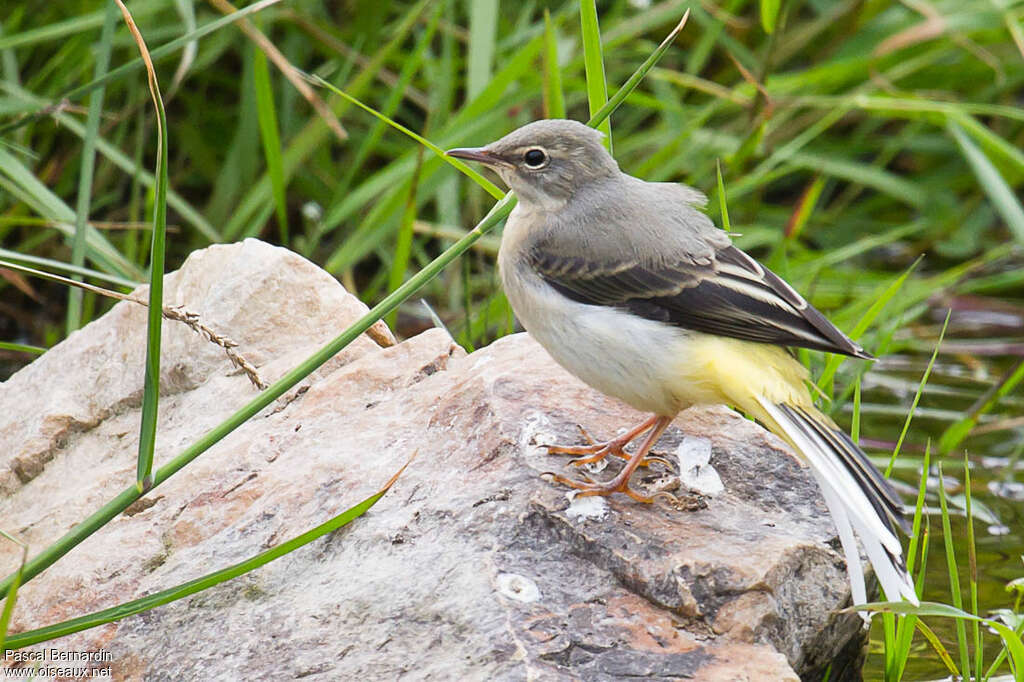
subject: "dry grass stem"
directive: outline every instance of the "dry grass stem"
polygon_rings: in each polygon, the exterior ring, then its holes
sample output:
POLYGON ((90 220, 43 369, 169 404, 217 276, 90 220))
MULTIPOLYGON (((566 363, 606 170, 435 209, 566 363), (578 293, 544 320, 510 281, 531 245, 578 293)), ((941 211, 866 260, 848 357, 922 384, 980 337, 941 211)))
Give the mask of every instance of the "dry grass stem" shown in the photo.
MULTIPOLYGON (((233 365, 245 372, 250 381, 260 390, 264 390, 269 386, 262 379, 255 368, 242 354, 234 349, 239 345, 227 337, 220 335, 201 323, 198 314, 184 310, 183 306, 163 307, 162 317, 185 324, 198 334, 222 348, 233 365)), ((147 300, 98 286, 16 264, 4 261, 3 267, 16 270, 86 290, 107 297, 135 303, 148 308, 147 300)))
MULTIPOLYGON (((279 13, 283 17, 288 18, 314 38, 336 52, 351 59, 359 66, 365 68, 372 64, 372 60, 332 35, 309 19, 288 8, 282 8, 279 13)), ((424 110, 429 109, 430 103, 427 94, 421 90, 410 85, 406 87, 405 96, 424 110)), ((399 74, 384 67, 380 67, 377 71, 376 77, 382 83, 392 88, 397 87, 399 83, 399 74)))
MULTIPOLYGON (((298 71, 267 37, 247 19, 240 19, 236 24, 278 68, 285 77, 317 112, 339 140, 344 141, 348 139, 348 134, 332 111, 300 75, 298 71)), ((210 4, 227 16, 239 10, 227 0, 207 0, 210 4)))
MULTIPOLYGON (((228 337, 218 334, 200 322, 198 314, 185 310, 183 305, 173 307, 164 307, 162 314, 164 318, 181 322, 206 339, 222 348, 233 365, 242 370, 253 384, 261 391, 266 389, 268 385, 258 374, 256 368, 241 354, 234 349, 239 345, 228 337)), ((145 304, 145 302, 132 298, 127 298, 133 302, 145 304)))

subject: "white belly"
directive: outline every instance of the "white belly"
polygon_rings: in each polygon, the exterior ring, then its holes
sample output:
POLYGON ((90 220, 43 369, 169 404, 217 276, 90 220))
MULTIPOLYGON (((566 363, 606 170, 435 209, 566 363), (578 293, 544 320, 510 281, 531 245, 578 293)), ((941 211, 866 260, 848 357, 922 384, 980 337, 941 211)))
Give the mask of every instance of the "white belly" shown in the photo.
POLYGON ((617 309, 574 302, 562 296, 531 271, 520 270, 520 276, 510 277, 503 266, 502 276, 507 296, 521 324, 559 364, 589 385, 640 410, 672 417, 691 403, 672 388, 678 386, 680 355, 684 352, 689 332, 641 318, 617 309))

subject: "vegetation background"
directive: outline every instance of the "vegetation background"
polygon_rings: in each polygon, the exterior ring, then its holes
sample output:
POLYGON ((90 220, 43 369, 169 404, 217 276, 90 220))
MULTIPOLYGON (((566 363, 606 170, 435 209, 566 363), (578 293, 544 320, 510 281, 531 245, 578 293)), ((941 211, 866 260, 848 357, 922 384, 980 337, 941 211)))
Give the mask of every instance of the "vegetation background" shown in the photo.
MULTIPOLYGON (((206 244, 256 237, 288 246, 324 267, 372 306, 464 235, 492 207, 489 195, 423 147, 370 114, 298 75, 314 74, 444 148, 484 144, 535 118, 565 116, 582 120, 633 73, 689 8, 689 24, 609 121, 614 154, 626 171, 645 179, 686 182, 710 195, 709 212, 736 232, 736 241, 790 281, 881 359, 871 366, 806 353, 837 420, 853 429, 914 497, 925 451, 945 464, 943 489, 930 466, 921 521, 936 537, 923 578, 924 598, 995 615, 1021 631, 1012 581, 1022 575, 1024 483, 1019 482, 1024 439, 1019 382, 1024 376, 1024 208, 1024 3, 1013 0, 774 0, 564 2, 479 0, 278 2, 231 23, 212 23, 235 10, 226 0, 136 0, 128 5, 152 53, 166 113, 166 197, 159 190, 158 121, 137 46, 115 4, 97 0, 4 2, 0 27, 0 259, 78 277, 124 292, 149 277, 151 229, 166 206, 166 270, 206 244), (586 19, 596 6, 601 40, 586 19), (964 487, 964 454, 973 474, 964 487)), ((387 319, 401 337, 441 323, 470 350, 514 330, 514 320, 496 282, 494 234, 486 236, 387 319)), ((0 380, 111 306, 109 298, 0 268, 0 380)), ((888 632, 878 618, 868 676, 929 680, 957 669, 991 672, 1003 640, 974 632, 969 646, 963 621, 935 620, 933 643, 888 632), (897 641, 904 643, 910 667, 895 669, 890 656, 897 641)))

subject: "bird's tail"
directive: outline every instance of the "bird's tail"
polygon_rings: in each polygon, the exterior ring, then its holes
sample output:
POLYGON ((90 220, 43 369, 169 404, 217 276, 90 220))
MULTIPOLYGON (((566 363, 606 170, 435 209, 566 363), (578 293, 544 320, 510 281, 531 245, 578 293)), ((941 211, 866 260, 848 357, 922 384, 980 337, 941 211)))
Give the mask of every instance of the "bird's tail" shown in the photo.
POLYGON ((904 599, 916 605, 918 601, 912 580, 906 568, 895 526, 900 525, 905 531, 909 530, 900 501, 889 484, 863 452, 847 435, 813 407, 774 402, 765 398, 758 398, 761 407, 770 419, 766 425, 794 446, 806 459, 819 484, 838 531, 846 559, 854 604, 867 603, 865 586, 854 530, 860 539, 886 597, 892 600, 904 599))
POLYGON ((900 501, 887 482, 857 445, 827 417, 814 408, 805 383, 808 377, 807 369, 781 347, 707 335, 695 335, 689 342, 679 366, 680 389, 694 392, 694 402, 719 402, 729 404, 758 419, 769 429, 792 445, 812 469, 836 525, 846 559, 854 604, 867 603, 866 590, 854 530, 859 537, 882 588, 889 599, 918 603, 912 580, 906 569, 896 529, 897 524, 907 530, 900 501))

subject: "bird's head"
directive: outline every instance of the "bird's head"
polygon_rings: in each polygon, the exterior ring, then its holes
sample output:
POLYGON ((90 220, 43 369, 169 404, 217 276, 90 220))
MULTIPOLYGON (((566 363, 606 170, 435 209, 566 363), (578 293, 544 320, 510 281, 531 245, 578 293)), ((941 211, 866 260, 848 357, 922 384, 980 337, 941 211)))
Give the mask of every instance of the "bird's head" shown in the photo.
POLYGON ((551 119, 530 123, 483 147, 450 149, 446 152, 449 156, 483 163, 495 171, 526 205, 540 208, 561 206, 581 187, 618 173, 618 165, 602 144, 602 133, 574 120, 551 119))

